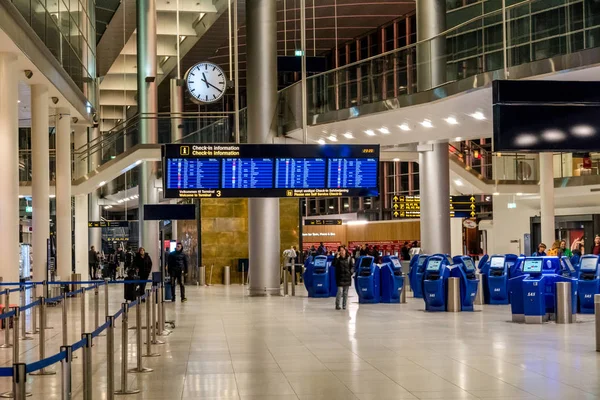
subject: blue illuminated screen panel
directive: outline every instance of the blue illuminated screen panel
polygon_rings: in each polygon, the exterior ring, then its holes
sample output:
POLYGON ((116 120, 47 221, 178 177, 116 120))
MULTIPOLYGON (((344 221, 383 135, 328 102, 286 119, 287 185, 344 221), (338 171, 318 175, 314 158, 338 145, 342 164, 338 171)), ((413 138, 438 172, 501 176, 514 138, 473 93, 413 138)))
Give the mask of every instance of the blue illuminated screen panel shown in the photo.
POLYGON ((523 268, 523 272, 528 273, 542 273, 543 261, 542 259, 526 259, 524 262, 523 268))
POLYGON ((327 258, 326 257, 320 258, 322 257, 317 257, 316 259, 315 257, 314 263, 316 267, 325 267, 327 262, 327 258))
POLYGON ((504 257, 492 257, 490 263, 490 267, 493 268, 504 268, 504 257))
POLYGON ((269 197, 362 197, 379 195, 379 145, 313 145, 201 144, 170 144, 163 146, 163 185, 165 198, 269 197))
POLYGON ((569 258, 565 257, 562 257, 562 261, 567 268, 570 272, 574 272, 575 270, 569 258))
POLYGON ((436 271, 440 269, 440 267, 442 260, 440 259, 430 259, 427 265, 426 269, 429 271, 436 271))
POLYGON ((582 257, 581 260, 581 265, 580 270, 585 271, 595 271, 597 267, 597 259, 594 257, 582 257))
POLYGON ((417 256, 419 257, 418 261, 418 265, 419 267, 423 265, 425 262, 427 258, 426 256, 417 256))
POLYGON ((472 259, 468 258, 464 258, 463 261, 465 268, 465 269, 467 272, 471 272, 475 270, 475 267, 473 262, 472 259))
POLYGON ((394 267, 399 269, 401 268, 401 264, 399 260, 396 258, 392 258, 391 260, 394 267))

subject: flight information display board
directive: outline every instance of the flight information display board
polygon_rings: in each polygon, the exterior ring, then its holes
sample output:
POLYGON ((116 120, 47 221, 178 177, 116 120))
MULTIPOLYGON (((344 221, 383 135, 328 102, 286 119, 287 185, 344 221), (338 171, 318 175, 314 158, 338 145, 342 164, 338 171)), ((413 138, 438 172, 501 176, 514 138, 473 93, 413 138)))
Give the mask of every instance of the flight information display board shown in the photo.
POLYGON ((165 198, 267 197, 330 197, 353 196, 377 196, 379 192, 379 145, 330 145, 222 144, 169 144, 163 146, 163 184, 165 198))

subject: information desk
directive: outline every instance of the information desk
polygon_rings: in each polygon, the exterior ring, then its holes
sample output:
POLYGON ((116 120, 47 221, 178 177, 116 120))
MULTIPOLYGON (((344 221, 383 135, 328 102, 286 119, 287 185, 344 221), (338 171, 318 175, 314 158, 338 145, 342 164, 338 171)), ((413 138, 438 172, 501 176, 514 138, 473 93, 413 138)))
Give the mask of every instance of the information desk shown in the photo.
POLYGON ((163 146, 163 185, 165 198, 274 197, 329 197, 352 196, 378 196, 379 145, 293 145, 257 144, 168 144, 163 146))

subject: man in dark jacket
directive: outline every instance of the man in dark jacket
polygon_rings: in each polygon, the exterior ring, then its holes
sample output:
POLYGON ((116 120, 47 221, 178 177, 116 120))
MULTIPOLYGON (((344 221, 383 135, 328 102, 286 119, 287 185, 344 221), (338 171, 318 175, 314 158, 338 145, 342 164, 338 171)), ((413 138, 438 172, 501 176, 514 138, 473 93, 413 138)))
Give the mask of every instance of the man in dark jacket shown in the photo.
POLYGON ((183 251, 183 247, 181 243, 177 243, 176 250, 170 253, 168 257, 167 271, 171 278, 172 297, 172 301, 176 302, 176 284, 178 280, 180 288, 182 302, 186 302, 188 300, 185 296, 185 289, 183 279, 184 275, 188 273, 188 260, 187 256, 183 251))
POLYGON ((89 265, 89 275, 91 280, 93 280, 97 279, 97 272, 99 261, 99 257, 97 252, 96 251, 94 246, 91 246, 90 250, 89 251, 88 261, 89 265))
MULTIPOLYGON (((152 261, 149 255, 145 251, 144 247, 140 247, 135 257, 133 262, 133 266, 140 280, 148 280, 149 277, 152 270, 152 261)), ((142 296, 145 292, 146 283, 142 283, 139 287, 139 292, 142 296)))
POLYGON ((343 297, 342 308, 346 309, 349 288, 352 282, 352 266, 351 259, 345 247, 342 247, 336 256, 333 262, 333 266, 335 267, 336 283, 338 287, 335 304, 336 309, 340 310, 340 299, 343 297))

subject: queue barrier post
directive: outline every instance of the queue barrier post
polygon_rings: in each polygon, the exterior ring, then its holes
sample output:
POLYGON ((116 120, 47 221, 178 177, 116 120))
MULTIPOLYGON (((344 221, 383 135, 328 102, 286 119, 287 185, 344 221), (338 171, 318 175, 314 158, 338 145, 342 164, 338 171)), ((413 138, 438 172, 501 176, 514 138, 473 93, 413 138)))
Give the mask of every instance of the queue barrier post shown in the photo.
POLYGON ((63 400, 72 400, 72 356, 73 354, 71 346, 61 346, 60 350, 61 352, 66 351, 66 356, 61 362, 61 378, 62 383, 61 388, 62 389, 61 398, 63 400))
MULTIPOLYGON (((40 326, 39 349, 39 359, 42 360, 45 358, 45 345, 46 339, 45 335, 46 327, 46 304, 45 297, 40 297, 40 307, 39 322, 40 326)), ((57 373, 54 371, 48 371, 43 368, 39 370, 30 374, 31 375, 43 376, 44 375, 54 375, 57 373)))
POLYGON ((80 305, 81 307, 81 322, 80 320, 81 328, 80 333, 82 334, 86 332, 86 292, 84 288, 81 293, 81 301, 80 305))
MULTIPOLYGON (((26 315, 26 310, 21 317, 20 315, 21 324, 20 331, 21 337, 20 335, 20 340, 32 340, 34 339, 28 336, 27 337, 26 320, 27 320, 26 315)), ((24 286, 22 286, 21 289, 21 308, 26 306, 26 292, 24 286)))
MULTIPOLYGON (((4 318, 3 322, 5 331, 4 332, 4 338, 5 336, 4 342, 0 347, 1 348, 11 348, 14 346, 9 342, 11 341, 10 336, 10 318, 4 318)), ((9 311, 10 303, 10 290, 5 288, 4 293, 4 313, 7 313, 9 311)))
POLYGON ((106 319, 108 323, 107 334, 107 390, 106 392, 107 400, 114 400, 114 316, 107 316, 106 319))
POLYGON ((137 295, 136 316, 136 359, 137 363, 135 368, 129 369, 129 372, 136 373, 148 373, 154 371, 149 368, 144 368, 142 364, 142 309, 141 311, 142 297, 137 295))
POLYGON ((86 338, 86 344, 83 349, 83 400, 92 400, 92 376, 93 372, 92 361, 92 334, 90 333, 81 334, 82 338, 86 338))
POLYGON ((26 363, 18 363, 13 365, 13 387, 12 394, 15 400, 23 400, 27 397, 26 386, 27 376, 26 367, 26 363))
POLYGON ((152 344, 157 345, 161 345, 165 343, 157 339, 158 332, 157 315, 158 309, 157 311, 158 295, 157 288, 158 287, 154 286, 152 292, 152 323, 151 327, 152 331, 152 344))
MULTIPOLYGON (((37 326, 37 306, 33 306, 31 314, 32 326, 31 334, 38 334, 39 330, 37 326)), ((33 289, 32 293, 33 293, 32 299, 36 298, 37 292, 37 286, 35 282, 33 285, 33 289)))
POLYGON ((145 301, 146 307, 146 354, 143 355, 143 357, 156 357, 160 356, 160 354, 152 352, 151 344, 152 344, 151 334, 152 328, 151 315, 153 314, 151 310, 152 308, 152 292, 150 289, 146 289, 146 303, 145 301))
POLYGON ((129 389, 128 386, 128 321, 129 307, 127 303, 122 303, 122 326, 121 355, 121 389, 115 392, 116 395, 123 395, 136 394, 141 391, 138 389, 129 389))

